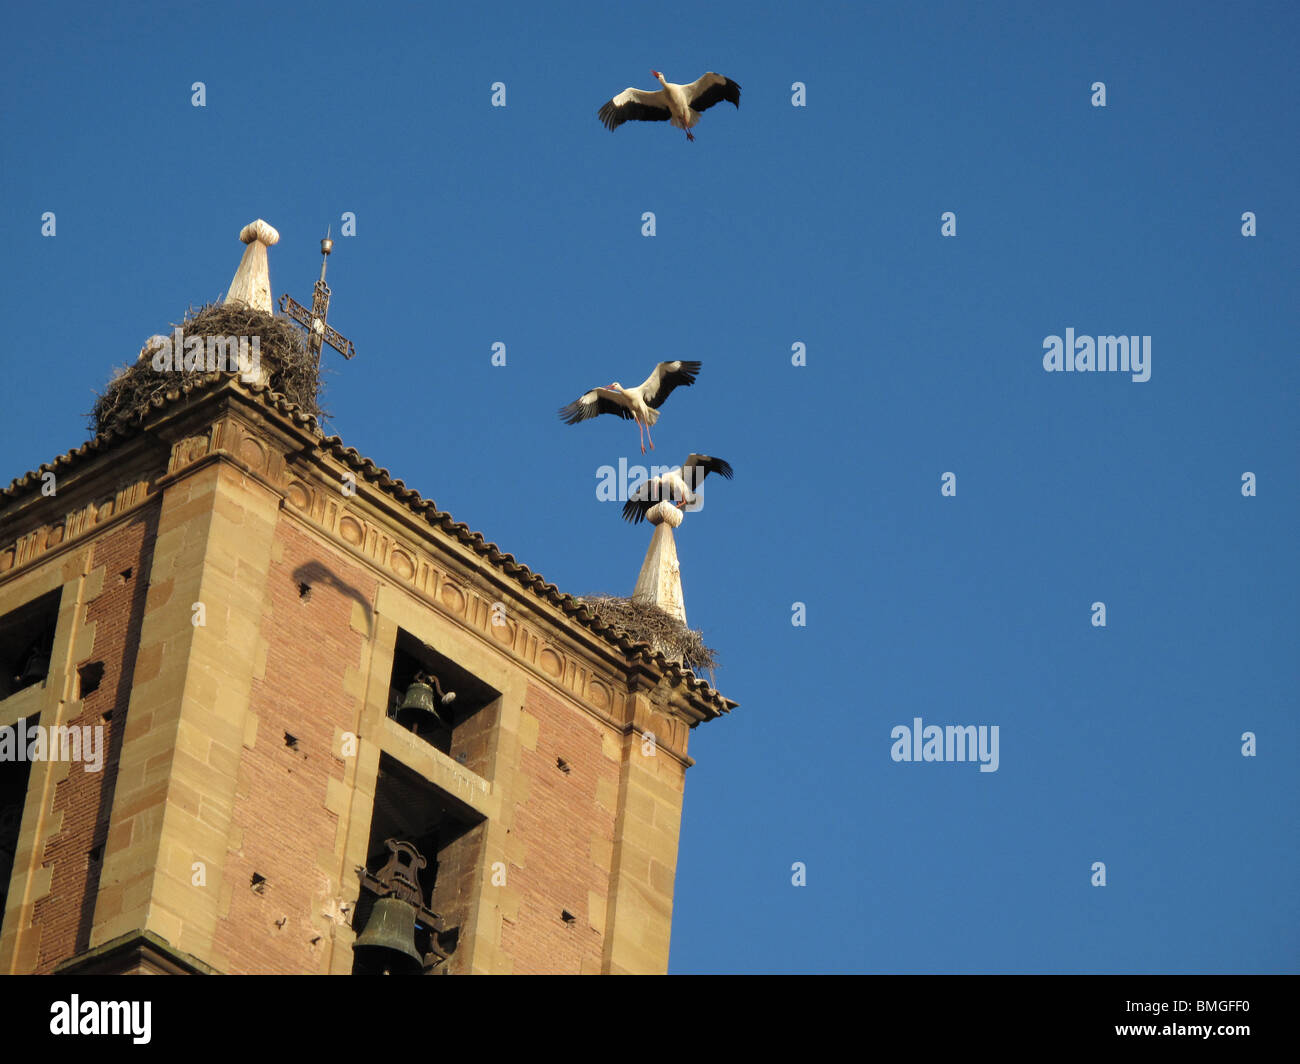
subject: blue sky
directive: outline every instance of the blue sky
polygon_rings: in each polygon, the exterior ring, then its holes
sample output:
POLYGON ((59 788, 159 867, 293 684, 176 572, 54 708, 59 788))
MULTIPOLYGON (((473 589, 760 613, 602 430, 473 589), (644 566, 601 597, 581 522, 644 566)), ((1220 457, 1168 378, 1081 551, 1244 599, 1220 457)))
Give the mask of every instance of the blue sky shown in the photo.
POLYGON ((734 464, 677 534, 688 615, 723 659, 716 683, 741 708, 693 733, 674 913, 672 972, 1275 972, 1298 970, 1297 496, 1296 9, 1293 4, 1085 4, 657 5, 659 18, 627 5, 303 5, 44 5, 11 12, 2 89, 0 204, 7 387, 0 396, 4 482, 82 442, 94 389, 188 307, 223 297, 240 256, 239 228, 262 216, 282 233, 270 256, 273 290, 309 303, 324 227, 355 211, 356 235, 335 243, 330 323, 357 344, 354 362, 327 355, 331 430, 569 592, 630 592, 650 536, 595 496, 598 467, 640 458, 630 422, 559 423, 554 410, 594 384, 639 382, 660 358, 702 359, 697 386, 674 393, 654 434, 661 463, 701 450, 734 464), (650 67, 681 83, 714 69, 742 85, 742 104, 705 113, 693 144, 662 123, 602 129, 595 111, 628 84, 651 88, 650 67), (999 726, 1000 767, 891 761, 891 729, 919 717, 927 724, 999 726), (1151 377, 1044 372, 1043 340, 1065 332, 1151 336, 1151 377), (43 211, 56 212, 57 237, 40 236, 43 211), (956 212, 957 236, 940 236, 942 212, 956 212), (1241 756, 1244 731, 1258 735, 1258 757, 1241 756), (957 496, 940 496, 942 473, 956 473, 957 496), (192 82, 206 83, 206 107, 191 107, 192 82), (1106 108, 1091 106, 1093 81, 1106 83, 1106 108), (1091 886, 1094 861, 1106 862, 1107 886, 1091 886), (1092 602, 1106 603, 1106 628, 1091 624, 1092 602), (1256 213, 1258 236, 1241 235, 1244 211, 1256 213), (1257 497, 1242 497, 1243 472, 1257 475, 1257 497))

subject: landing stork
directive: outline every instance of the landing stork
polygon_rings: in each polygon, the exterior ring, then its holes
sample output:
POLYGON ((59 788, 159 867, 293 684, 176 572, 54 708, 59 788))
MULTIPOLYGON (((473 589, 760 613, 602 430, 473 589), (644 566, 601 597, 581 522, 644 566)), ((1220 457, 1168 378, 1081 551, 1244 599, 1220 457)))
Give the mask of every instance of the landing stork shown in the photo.
POLYGON ((625 389, 617 380, 604 387, 591 390, 559 410, 559 416, 569 425, 604 414, 614 414, 622 418, 636 420, 641 438, 641 453, 646 454, 645 440, 649 439, 651 450, 654 446, 649 431, 660 416, 659 408, 676 387, 692 385, 702 365, 699 361, 660 362, 651 375, 641 385, 625 389))

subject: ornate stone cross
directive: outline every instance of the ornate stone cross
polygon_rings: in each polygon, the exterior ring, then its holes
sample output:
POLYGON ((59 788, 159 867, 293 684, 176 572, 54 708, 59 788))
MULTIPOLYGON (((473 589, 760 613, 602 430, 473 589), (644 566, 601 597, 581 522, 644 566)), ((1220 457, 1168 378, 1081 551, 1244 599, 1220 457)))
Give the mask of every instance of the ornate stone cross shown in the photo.
POLYGON ((315 283, 312 307, 310 312, 287 294, 282 295, 278 306, 307 330, 309 352, 314 356, 315 364, 319 367, 323 343, 327 343, 345 358, 350 360, 355 354, 354 344, 342 336, 326 322, 331 292, 325 280, 328 257, 332 250, 333 242, 328 236, 321 241, 323 259, 320 279, 315 283))

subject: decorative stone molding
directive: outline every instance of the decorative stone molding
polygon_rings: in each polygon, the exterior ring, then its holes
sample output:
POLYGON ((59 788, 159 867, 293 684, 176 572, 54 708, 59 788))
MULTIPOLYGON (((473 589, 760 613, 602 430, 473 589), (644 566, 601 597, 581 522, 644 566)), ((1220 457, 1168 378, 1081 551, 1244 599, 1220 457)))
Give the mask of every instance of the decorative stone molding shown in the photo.
POLYGON ((101 527, 114 517, 139 506, 150 496, 150 482, 147 478, 121 486, 115 493, 103 496, 42 525, 6 544, 0 545, 0 579, 35 562, 54 549, 81 538, 101 527))
POLYGON ((621 681, 612 673, 599 675, 591 666, 547 639, 542 632, 508 613, 503 622, 494 624, 493 598, 481 593, 463 577, 436 563, 414 540, 396 536, 370 519, 343 499, 329 499, 329 492, 291 475, 283 489, 288 505, 312 525, 358 553, 391 575, 395 582, 413 589, 441 612, 464 623, 487 640, 505 649, 517 660, 558 685, 603 716, 619 716, 624 709, 618 690, 621 681))

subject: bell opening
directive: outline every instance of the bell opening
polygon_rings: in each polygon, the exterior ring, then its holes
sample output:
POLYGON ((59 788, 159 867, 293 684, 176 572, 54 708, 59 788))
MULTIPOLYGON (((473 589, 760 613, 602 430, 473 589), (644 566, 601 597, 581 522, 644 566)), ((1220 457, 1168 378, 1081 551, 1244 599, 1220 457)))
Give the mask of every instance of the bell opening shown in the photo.
POLYGON ((491 752, 490 739, 500 708, 501 693, 447 656, 404 630, 399 630, 390 678, 389 716, 396 724, 478 774, 486 776, 491 752))
MULTIPOLYGON (((454 955, 460 927, 470 916, 468 908, 482 857, 486 826, 482 815, 389 755, 381 753, 367 848, 366 871, 377 877, 392 858, 388 839, 410 844, 426 862, 418 871, 418 886, 425 906, 440 917, 437 928, 426 926, 420 914, 415 914, 413 928, 416 951, 425 956, 436 949, 454 955)), ((384 921, 374 925, 371 915, 376 905, 388 909, 371 891, 362 888, 352 920, 358 944, 368 948, 372 943, 371 929, 390 928, 400 920, 401 942, 408 941, 407 914, 394 907, 381 915, 384 921)), ((382 974, 384 955, 365 948, 354 951, 354 974, 382 974)), ((448 967, 446 962, 434 968, 434 974, 448 967)), ((404 962, 388 955, 400 968, 404 962)))
MULTIPOLYGON (((19 839, 23 811, 33 764, 31 759, 24 757, 15 759, 0 759, 0 914, 4 913, 16 853, 20 852, 19 839)), ((35 729, 39 725, 40 713, 34 713, 28 717, 13 721, 13 728, 35 729)), ((18 880, 15 889, 20 891, 23 886, 22 877, 12 877, 18 880)))
POLYGON ((61 591, 54 591, 24 604, 0 618, 0 699, 45 681, 49 673, 56 630, 61 591))

